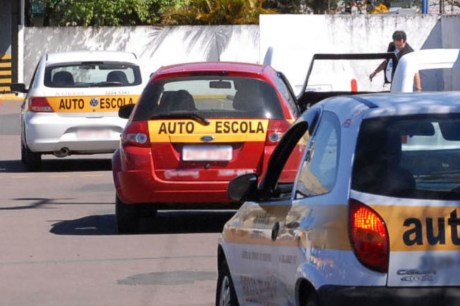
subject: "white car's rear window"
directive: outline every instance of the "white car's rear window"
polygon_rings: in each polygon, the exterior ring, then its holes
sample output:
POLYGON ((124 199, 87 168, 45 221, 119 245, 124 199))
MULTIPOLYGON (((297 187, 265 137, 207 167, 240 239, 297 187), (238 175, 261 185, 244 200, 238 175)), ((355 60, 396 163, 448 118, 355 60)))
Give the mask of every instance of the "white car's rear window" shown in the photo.
POLYGON ((355 155, 352 184, 354 189, 366 192, 402 197, 428 199, 460 199, 460 116, 448 115, 425 115, 421 116, 369 119, 364 121, 361 128, 355 155))
POLYGON ((114 63, 92 62, 83 62, 83 63, 55 65, 47 67, 45 71, 45 86, 50 87, 76 87, 80 88, 89 87, 102 87, 125 86, 132 86, 141 84, 141 74, 138 66, 127 63, 114 63))

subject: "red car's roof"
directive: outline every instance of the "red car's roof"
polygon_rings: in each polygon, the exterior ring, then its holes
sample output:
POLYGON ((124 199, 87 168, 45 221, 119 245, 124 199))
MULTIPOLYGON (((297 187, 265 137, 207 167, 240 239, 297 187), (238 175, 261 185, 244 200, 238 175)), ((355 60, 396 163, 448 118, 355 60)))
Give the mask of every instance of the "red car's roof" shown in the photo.
POLYGON ((169 74, 184 74, 200 72, 227 72, 241 74, 266 74, 270 74, 274 72, 273 68, 269 66, 265 65, 255 64, 251 63, 233 62, 195 62, 191 63, 176 64, 168 66, 164 66, 160 68, 155 72, 155 76, 157 77, 169 74))

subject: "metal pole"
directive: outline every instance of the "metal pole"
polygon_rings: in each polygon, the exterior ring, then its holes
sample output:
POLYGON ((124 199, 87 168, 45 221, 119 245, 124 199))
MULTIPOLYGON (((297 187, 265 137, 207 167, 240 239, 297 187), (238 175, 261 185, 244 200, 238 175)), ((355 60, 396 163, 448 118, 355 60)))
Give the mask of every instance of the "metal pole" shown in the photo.
POLYGON ((425 15, 428 13, 428 0, 423 0, 422 3, 422 14, 425 15))

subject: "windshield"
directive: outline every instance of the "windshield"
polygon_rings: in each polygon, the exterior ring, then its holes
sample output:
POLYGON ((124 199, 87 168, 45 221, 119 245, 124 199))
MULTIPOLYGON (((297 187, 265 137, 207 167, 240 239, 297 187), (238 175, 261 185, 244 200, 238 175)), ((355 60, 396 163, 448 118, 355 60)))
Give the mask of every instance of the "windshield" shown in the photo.
POLYGON ((130 86, 138 85, 141 84, 141 76, 139 67, 129 63, 116 63, 94 62, 85 62, 81 63, 50 66, 46 68, 45 75, 45 86, 50 87, 73 87, 77 88, 94 87, 130 86))
POLYGON ((194 113, 206 118, 239 118, 282 119, 283 115, 279 98, 274 88, 269 84, 260 80, 242 77, 231 77, 225 76, 203 75, 204 76, 182 77, 158 81, 148 85, 139 102, 139 109, 135 115, 134 120, 145 120, 165 114, 185 114, 194 113))
POLYGON ((460 198, 460 115, 445 115, 443 116, 428 116, 369 119, 363 122, 357 144, 353 173, 353 188, 365 192, 395 196, 428 199, 443 199, 460 198))

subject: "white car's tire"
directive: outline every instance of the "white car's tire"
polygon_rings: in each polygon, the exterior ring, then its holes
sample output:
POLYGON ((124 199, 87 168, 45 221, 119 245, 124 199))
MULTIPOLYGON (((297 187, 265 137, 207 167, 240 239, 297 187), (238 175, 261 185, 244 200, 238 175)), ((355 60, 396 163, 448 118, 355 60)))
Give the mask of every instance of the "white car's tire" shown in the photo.
POLYGON ((21 159, 22 163, 26 166, 27 170, 32 171, 39 171, 41 168, 42 161, 41 160, 41 155, 40 153, 32 152, 26 145, 22 144, 21 145, 21 159))
POLYGON ((216 298, 216 306, 239 306, 236 294, 231 276, 226 261, 222 262, 220 267, 219 272, 217 283, 216 298))

